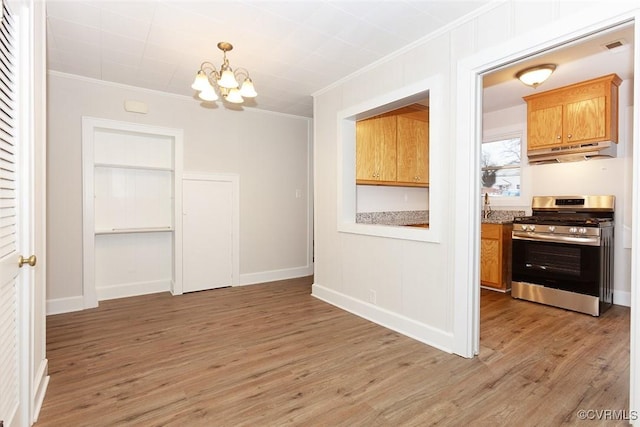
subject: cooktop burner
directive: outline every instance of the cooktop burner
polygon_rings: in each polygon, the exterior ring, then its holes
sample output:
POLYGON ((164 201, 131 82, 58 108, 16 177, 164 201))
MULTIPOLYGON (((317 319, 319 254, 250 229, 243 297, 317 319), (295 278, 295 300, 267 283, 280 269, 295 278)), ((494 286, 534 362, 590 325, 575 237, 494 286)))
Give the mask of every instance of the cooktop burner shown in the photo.
POLYGON ((515 217, 513 222, 519 224, 538 224, 561 225, 576 225, 590 227, 596 227, 613 222, 611 218, 590 217, 567 215, 534 215, 532 216, 515 217))
POLYGON ((598 227, 602 228, 613 226, 615 196, 582 196, 535 196, 532 200, 532 216, 514 217, 514 224, 527 225, 547 225, 552 229, 556 226, 579 227, 598 227))

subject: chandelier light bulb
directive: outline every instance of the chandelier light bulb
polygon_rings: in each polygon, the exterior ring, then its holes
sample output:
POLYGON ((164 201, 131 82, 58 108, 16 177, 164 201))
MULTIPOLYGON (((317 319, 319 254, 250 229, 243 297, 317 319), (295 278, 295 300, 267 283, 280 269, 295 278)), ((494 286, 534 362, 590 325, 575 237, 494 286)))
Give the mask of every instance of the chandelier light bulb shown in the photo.
POLYGON ((257 92, 256 92, 252 81, 250 78, 246 78, 248 79, 245 79, 240 89, 240 96, 248 98, 252 98, 257 96, 257 92))
POLYGON ((192 89, 199 91, 202 91, 211 88, 208 78, 206 74, 203 70, 199 70, 196 76, 192 85, 191 84, 192 89))
POLYGON ((243 99, 241 95, 239 90, 236 88, 232 89, 231 89, 225 98, 227 102, 238 104, 243 103, 243 99))
POLYGON ((205 101, 215 101, 219 99, 219 98, 212 86, 209 88, 204 90, 199 93, 199 98, 205 101))
POLYGON ((222 72, 220 79, 216 82, 219 86, 224 88, 233 89, 238 87, 238 83, 236 79, 232 70, 231 69, 227 69, 222 72))

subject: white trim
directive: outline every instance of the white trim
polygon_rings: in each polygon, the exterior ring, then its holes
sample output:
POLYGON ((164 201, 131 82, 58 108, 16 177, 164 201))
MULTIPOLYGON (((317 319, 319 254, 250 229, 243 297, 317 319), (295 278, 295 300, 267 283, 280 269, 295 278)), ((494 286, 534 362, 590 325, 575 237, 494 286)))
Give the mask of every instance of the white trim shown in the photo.
POLYGON ((33 385, 35 386, 33 396, 33 423, 37 422, 42 405, 44 401, 45 396, 48 386, 50 378, 48 374, 48 359, 43 359, 38 369, 34 379, 33 385))
POLYGON ((479 330, 474 326, 479 325, 479 284, 480 214, 479 174, 480 168, 480 145, 475 142, 481 140, 479 125, 481 113, 480 79, 477 74, 460 62, 458 66, 456 117, 457 124, 455 162, 456 175, 455 188, 454 243, 453 264, 456 268, 453 274, 453 299, 452 303, 453 313, 454 352, 464 357, 472 357, 479 352, 479 330))
POLYGON ((127 283, 105 287, 98 288, 96 289, 99 301, 122 298, 164 292, 170 292, 172 288, 172 281, 162 280, 157 281, 140 282, 132 283, 127 283))
MULTIPOLYGON (((635 288, 640 281, 640 233, 638 229, 640 222, 640 149, 632 149, 632 187, 631 191, 632 199, 632 212, 630 224, 635 224, 635 232, 631 232, 631 246, 637 250, 631 250, 629 262, 631 266, 631 295, 630 300, 631 304, 630 357, 630 391, 629 402, 631 411, 640 411, 640 315, 638 311, 640 307, 640 292, 635 288)), ((635 25, 634 40, 634 59, 633 98, 637 104, 640 99, 640 78, 638 74, 640 67, 640 10, 636 9, 635 15, 633 16, 635 25)), ((640 142, 640 115, 636 113, 633 117, 633 133, 632 146, 637 147, 640 142)), ((637 425, 639 421, 633 420, 631 424, 637 425)))
POLYGON ((314 283, 312 286, 312 296, 353 314, 390 329, 416 340, 448 353, 452 353, 453 334, 437 329, 381 307, 359 300, 326 287, 314 283))
MULTIPOLYGON (((82 76, 53 70, 49 70, 46 74, 56 77, 85 82, 95 85, 100 85, 106 87, 123 90, 133 90, 137 92, 145 93, 151 95, 156 95, 165 96, 182 100, 186 100, 192 102, 201 102, 196 100, 191 96, 151 89, 119 83, 82 76)), ((312 120, 311 117, 273 111, 243 105, 241 108, 248 112, 258 112, 273 115, 297 118, 308 120, 312 120)))
MULTIPOLYGON (((95 242, 94 185, 94 138, 96 130, 103 129, 168 137, 173 139, 173 193, 174 197, 173 228, 173 252, 172 289, 182 291, 182 199, 183 151, 183 129, 171 128, 85 116, 82 116, 82 162, 83 184, 83 286, 84 308, 98 307, 98 297, 95 281, 95 242)), ((124 291, 114 294, 124 296, 128 291, 124 291)), ((113 295, 109 291, 105 295, 113 295)), ((110 299, 106 297, 100 299, 110 299)))
POLYGON ((86 308, 85 305, 83 296, 76 296, 72 297, 68 297, 62 298, 50 299, 46 301, 46 315, 52 315, 66 313, 84 310, 86 308))
MULTIPOLYGON (((234 286, 239 283, 240 273, 240 259, 240 237, 240 227, 239 223, 240 213, 239 193, 240 189, 240 176, 236 173, 220 173, 198 172, 184 172, 182 181, 190 180, 195 181, 210 181, 229 182, 232 186, 232 278, 231 285, 234 286)), ((182 280, 180 286, 173 289, 173 294, 178 295, 183 293, 182 280)), ((184 217, 182 212, 180 212, 180 221, 181 225, 184 217)), ((181 243, 180 252, 181 254, 183 249, 181 243)))
POLYGON ((445 202, 443 198, 445 184, 442 158, 444 153, 443 147, 446 142, 443 136, 442 124, 445 123, 444 80, 443 76, 437 75, 375 97, 358 104, 339 111, 337 115, 338 142, 337 155, 337 230, 341 232, 400 239, 439 243, 441 239, 442 219, 445 202), (428 91, 429 101, 429 225, 429 229, 420 229, 413 227, 386 226, 356 223, 355 142, 355 121, 363 117, 370 116, 374 112, 393 109, 395 105, 405 105, 409 101, 417 98, 428 91))
POLYGON ((616 290, 614 288, 613 293, 613 304, 627 307, 631 307, 631 297, 632 293, 631 292, 616 290))
POLYGON ((261 284, 270 282, 308 276, 312 275, 314 271, 313 269, 313 265, 309 265, 305 266, 293 268, 250 273, 241 274, 237 286, 243 286, 257 284, 261 284))
POLYGON ((307 205, 306 207, 307 211, 307 231, 306 235, 307 239, 307 266, 311 266, 311 274, 313 274, 314 252, 314 203, 315 199, 314 184, 314 164, 313 121, 310 120, 307 124, 307 189, 306 187, 307 205))
MULTIPOLYGON (((639 45, 640 10, 632 10, 630 4, 614 2, 598 7, 592 7, 578 11, 570 17, 556 21, 546 26, 460 61, 457 68, 456 153, 456 215, 454 223, 455 235, 453 263, 456 267, 454 282, 454 321, 455 353, 471 358, 479 349, 479 283, 480 197, 477 190, 479 182, 479 163, 477 143, 480 139, 478 126, 481 122, 481 84, 479 76, 483 73, 527 56, 569 43, 578 38, 601 31, 610 27, 635 20, 634 67, 638 69, 640 52, 639 45)), ((638 318, 635 307, 640 307, 640 295, 631 288, 631 340, 630 407, 632 411, 640 409, 639 377, 640 361, 638 318)), ((638 205, 640 181, 640 150, 634 150, 633 173, 633 223, 640 224, 640 211, 638 205)), ((638 282, 638 269, 640 258, 638 251, 632 251, 632 285, 638 282)), ((640 77, 635 73, 634 78, 634 99, 640 99, 640 77)), ((640 117, 634 117, 634 143, 639 141, 640 117)), ((640 247, 640 237, 633 233, 633 246, 640 247)))

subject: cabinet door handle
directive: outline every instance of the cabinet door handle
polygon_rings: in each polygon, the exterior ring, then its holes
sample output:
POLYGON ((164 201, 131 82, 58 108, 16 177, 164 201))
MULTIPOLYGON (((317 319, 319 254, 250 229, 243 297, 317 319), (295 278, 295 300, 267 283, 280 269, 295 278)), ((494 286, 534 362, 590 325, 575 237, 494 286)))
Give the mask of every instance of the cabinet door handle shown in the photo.
POLYGON ((557 135, 556 139, 559 140, 561 139, 561 135, 557 135))
POLYGON ((572 138, 572 134, 568 134, 567 136, 569 139, 572 138))

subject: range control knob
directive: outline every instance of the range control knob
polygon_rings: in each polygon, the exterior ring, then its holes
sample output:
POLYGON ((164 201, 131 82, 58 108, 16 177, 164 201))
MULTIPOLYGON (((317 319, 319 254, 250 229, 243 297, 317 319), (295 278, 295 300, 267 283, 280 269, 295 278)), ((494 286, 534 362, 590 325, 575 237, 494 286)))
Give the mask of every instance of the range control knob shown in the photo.
POLYGON ((556 227, 554 226, 550 226, 549 225, 548 230, 550 233, 554 233, 556 229, 556 227))
POLYGON ((522 231, 526 231, 527 229, 527 225, 523 224, 521 226, 522 231))
POLYGON ((581 227, 578 229, 578 233, 581 234, 585 234, 587 233, 587 229, 585 227, 581 227))
POLYGON ((529 232, 531 232, 535 231, 535 227, 536 229, 535 225, 529 225, 527 228, 529 232))
POLYGON ((576 234, 578 231, 579 230, 575 227, 570 227, 568 231, 572 234, 576 234))

